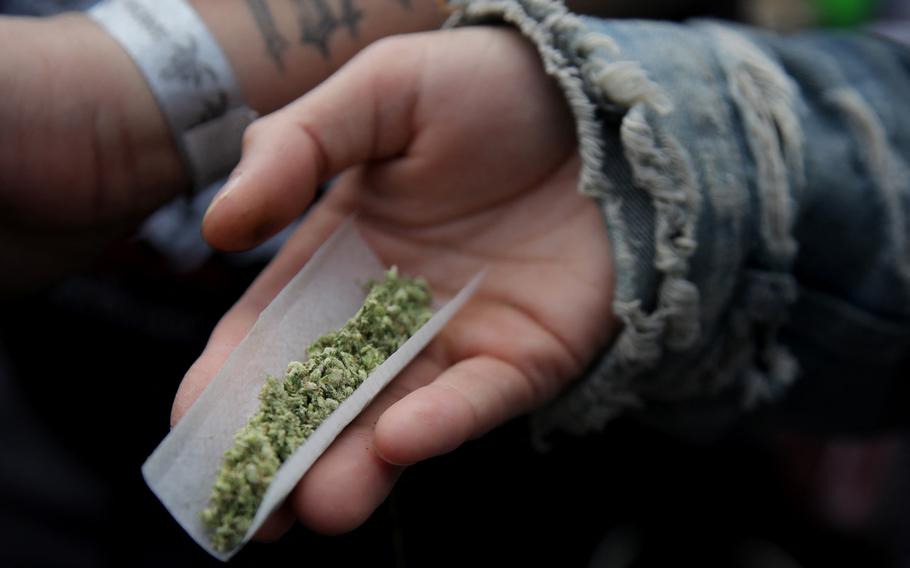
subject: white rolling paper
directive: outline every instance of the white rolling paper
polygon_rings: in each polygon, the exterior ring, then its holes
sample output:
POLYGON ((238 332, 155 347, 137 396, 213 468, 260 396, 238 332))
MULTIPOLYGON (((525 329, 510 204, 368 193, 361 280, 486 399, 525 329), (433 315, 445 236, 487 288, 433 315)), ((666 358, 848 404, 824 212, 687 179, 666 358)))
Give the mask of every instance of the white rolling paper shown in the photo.
MULTIPOLYGON (((317 252, 262 313, 249 333, 228 358, 226 363, 189 411, 154 451, 141 468, 146 482, 168 510, 198 544, 215 557, 227 561, 240 547, 224 554, 213 549, 200 519, 200 513, 205 507, 224 452, 231 446, 235 434, 258 408, 258 394, 268 375, 283 377, 288 363, 304 359, 307 347, 322 335, 343 325, 361 306, 366 295, 364 285, 369 279, 382 279, 384 266, 358 234, 352 220, 348 220, 317 252)), ((334 411, 279 469, 263 500, 243 542, 247 542, 334 439, 369 403, 429 342, 468 299, 483 276, 478 273, 455 297, 438 309, 432 319, 370 375, 360 387, 334 411)))

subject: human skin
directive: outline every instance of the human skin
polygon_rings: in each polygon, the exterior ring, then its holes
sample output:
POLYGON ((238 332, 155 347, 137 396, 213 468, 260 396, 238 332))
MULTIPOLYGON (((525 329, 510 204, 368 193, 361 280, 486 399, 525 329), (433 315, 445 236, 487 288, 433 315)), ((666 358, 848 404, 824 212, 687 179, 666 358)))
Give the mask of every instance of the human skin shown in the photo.
MULTIPOLYGON (((333 445, 259 536, 276 537, 295 517, 321 532, 340 532, 357 527, 384 498, 404 465, 446 451, 518 414, 540 405, 573 380, 616 330, 609 310, 612 288, 609 246, 597 206, 575 192, 579 165, 571 118, 557 89, 545 78, 533 49, 503 30, 467 30, 383 42, 317 92, 252 127, 235 189, 219 202, 205 221, 205 234, 214 245, 233 250, 254 245, 308 207, 316 180, 345 172, 325 201, 317 206, 282 252, 217 327, 200 359, 188 373, 173 407, 175 422, 201 391, 267 303, 350 211, 360 210, 359 229, 384 260, 428 278, 438 294, 450 292, 483 265, 491 269, 479 295, 428 350, 333 445), (269 161, 269 151, 299 157, 297 169, 269 161)), ((80 266, 109 243, 130 232, 143 217, 187 187, 188 180, 148 86, 121 48, 90 20, 73 15, 43 20, 0 18, 0 44, 16 47, 0 51, 0 92, 7 94, 0 116, 0 265, 14 267, 0 283, 0 292, 23 291, 80 266)), ((302 44, 285 28, 290 47, 282 52, 283 72, 267 51, 264 36, 245 1, 219 0, 224 13, 212 11, 215 0, 196 3, 227 53, 248 99, 263 114, 313 87, 357 49, 383 34, 435 27, 441 18, 433 2, 411 1, 414 11, 385 11, 364 13, 386 18, 355 39, 339 28, 326 63, 321 48, 302 44)))
MULTIPOLYGON (((86 264, 109 244, 130 233, 146 215, 188 188, 189 181, 163 117, 143 77, 126 53, 106 32, 82 14, 67 14, 45 19, 0 17, 0 90, 5 104, 0 105, 0 266, 11 267, 0 281, 0 294, 21 293, 86 264)), ((435 0, 312 0, 196 0, 192 2, 225 51, 249 104, 262 114, 273 111, 318 84, 363 47, 385 35, 437 28, 444 16, 435 0), (269 42, 283 46, 277 54, 268 50, 269 42), (269 29, 260 24, 271 19, 276 29, 269 29)))
POLYGON ((206 215, 203 232, 212 245, 227 250, 247 249, 284 227, 311 204, 317 183, 339 175, 326 197, 317 204, 274 260, 216 327, 203 354, 186 374, 175 400, 171 422, 179 421, 253 323, 260 312, 327 237, 353 211, 362 236, 387 264, 396 264, 406 273, 424 275, 437 295, 450 295, 479 269, 489 270, 477 294, 431 345, 344 431, 312 468, 258 536, 275 539, 296 518, 315 531, 332 534, 350 530, 361 524, 386 497, 404 466, 450 451, 513 417, 539 407, 577 378, 617 331, 611 310, 613 278, 610 248, 600 210, 593 200, 578 193, 579 160, 572 117, 558 88, 544 73, 535 50, 517 34, 503 29, 473 28, 392 38, 373 45, 312 92, 247 130, 242 160, 206 215))

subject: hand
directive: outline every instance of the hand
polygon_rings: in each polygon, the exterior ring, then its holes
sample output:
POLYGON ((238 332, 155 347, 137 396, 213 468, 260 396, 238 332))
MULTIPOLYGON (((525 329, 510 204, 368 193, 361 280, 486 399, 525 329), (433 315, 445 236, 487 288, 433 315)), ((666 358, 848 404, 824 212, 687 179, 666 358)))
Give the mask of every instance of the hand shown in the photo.
POLYGON ((0 93, 4 94, 0 111, 0 266, 6 267, 0 291, 21 290, 75 268, 100 251, 110 241, 129 232, 145 215, 177 193, 185 182, 181 163, 161 114, 145 82, 128 56, 104 31, 83 16, 70 15, 47 19, 0 18, 0 93))
POLYGON ((505 30, 475 28, 395 38, 374 45, 309 95, 253 125, 247 133, 243 160, 207 215, 203 231, 212 245, 230 250, 250 247, 288 224, 310 204, 318 181, 342 175, 266 270, 216 328, 204 352, 185 377, 174 403, 173 423, 183 415, 271 299, 350 212, 358 211, 357 227, 384 262, 426 277, 437 294, 449 295, 483 266, 489 270, 478 294, 425 351, 336 439, 258 536, 268 538, 281 534, 295 516, 317 532, 336 533, 356 528, 383 501, 404 466, 448 451, 517 415, 540 406, 574 380, 611 337, 616 327, 611 315, 612 283, 610 248, 598 206, 575 190, 580 166, 571 115, 557 86, 545 75, 534 49, 516 34, 505 30))

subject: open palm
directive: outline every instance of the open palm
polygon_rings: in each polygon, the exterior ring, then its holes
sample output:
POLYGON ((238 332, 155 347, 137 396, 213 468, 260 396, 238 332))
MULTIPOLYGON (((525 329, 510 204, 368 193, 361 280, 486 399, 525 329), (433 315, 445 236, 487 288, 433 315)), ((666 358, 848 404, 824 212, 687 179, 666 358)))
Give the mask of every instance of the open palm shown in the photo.
POLYGON ((315 208, 275 260, 217 327, 203 355, 188 373, 175 400, 174 420, 183 415, 266 305, 343 219, 356 210, 358 230, 384 262, 426 277, 437 295, 451 294, 481 267, 489 270, 478 293, 423 354, 410 365, 335 442, 311 470, 261 536, 280 534, 294 516, 316 530, 329 533, 349 530, 360 524, 384 499, 404 465, 449 451, 516 415, 542 405, 578 376, 612 335, 612 278, 609 244, 596 203, 576 192, 579 163, 571 116, 559 91, 544 73, 534 50, 515 34, 502 30, 477 28, 397 38, 378 43, 306 97, 254 125, 248 133, 243 158, 228 189, 211 208, 203 229, 211 243, 227 250, 249 247, 284 226, 308 207, 318 181, 341 174, 326 198, 315 208))

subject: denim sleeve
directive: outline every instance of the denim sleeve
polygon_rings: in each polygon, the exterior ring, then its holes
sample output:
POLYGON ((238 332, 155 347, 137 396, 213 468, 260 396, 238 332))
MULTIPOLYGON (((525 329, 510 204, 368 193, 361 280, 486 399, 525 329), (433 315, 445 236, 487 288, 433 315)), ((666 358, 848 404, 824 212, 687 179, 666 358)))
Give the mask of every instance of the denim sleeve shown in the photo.
POLYGON ((505 22, 516 27, 536 45, 546 69, 559 83, 576 118, 582 169, 578 188, 601 203, 614 254, 616 280, 614 310, 624 325, 618 337, 582 380, 535 417, 540 430, 579 433, 600 428, 612 416, 627 411, 684 428, 714 427, 750 411, 770 409, 814 427, 857 432, 904 418, 910 377, 910 56, 904 48, 870 36, 822 33, 787 38, 715 22, 672 23, 600 20, 575 16, 550 0, 469 0, 458 4, 452 23, 505 22))

